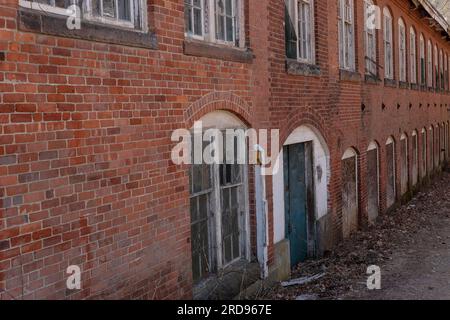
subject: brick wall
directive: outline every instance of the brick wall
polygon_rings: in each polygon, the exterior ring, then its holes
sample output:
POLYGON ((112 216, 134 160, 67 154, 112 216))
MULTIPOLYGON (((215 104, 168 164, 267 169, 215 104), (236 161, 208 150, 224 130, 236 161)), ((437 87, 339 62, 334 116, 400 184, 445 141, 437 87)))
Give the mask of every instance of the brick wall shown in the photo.
MULTIPOLYGON (((247 42, 255 57, 249 62, 239 62, 184 54, 184 10, 182 0, 148 0, 149 24, 157 39, 157 48, 152 49, 56 36, 18 30, 17 1, 3 0, 0 4, 0 278, 1 299, 30 299, 129 298, 152 299, 191 298, 192 292, 188 167, 174 165, 170 160, 171 134, 174 129, 190 127, 195 120, 210 111, 222 109, 235 113, 252 128, 281 128, 283 140, 300 124, 312 126, 322 133, 331 153, 331 180, 329 186, 329 207, 333 216, 334 238, 339 241, 341 233, 341 156, 348 147, 353 147, 359 152, 360 208, 366 208, 365 151, 370 141, 375 140, 380 144, 381 204, 385 204, 385 140, 392 134, 398 142, 401 134, 449 120, 447 109, 450 102, 448 93, 438 93, 386 87, 382 84, 366 84, 362 75, 360 81, 341 81, 338 66, 337 3, 331 0, 316 1, 316 54, 320 75, 303 76, 287 74, 284 41, 284 1, 246 1, 247 14, 246 25, 247 42), (81 265, 83 286, 78 292, 66 291, 66 268, 73 264, 81 265)), ((396 20, 401 12, 407 26, 415 23, 417 34, 422 31, 450 53, 450 46, 406 5, 407 1, 388 1, 394 17, 394 39, 397 31, 396 20)), ((272 178, 266 177, 269 205, 269 264, 273 262, 272 178)), ((364 76, 363 32, 356 32, 357 70, 364 76)), ((362 1, 355 1, 358 30, 362 25, 362 1)), ((378 34, 378 57, 383 60, 381 30, 378 34)), ((251 202, 252 239, 254 239, 254 203, 251 202)), ((397 156, 397 182, 401 181, 397 156)))

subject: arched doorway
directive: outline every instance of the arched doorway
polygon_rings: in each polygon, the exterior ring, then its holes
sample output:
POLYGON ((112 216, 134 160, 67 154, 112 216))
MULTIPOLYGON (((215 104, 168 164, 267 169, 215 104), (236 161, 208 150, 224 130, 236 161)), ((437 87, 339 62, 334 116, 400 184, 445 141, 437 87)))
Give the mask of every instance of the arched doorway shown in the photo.
POLYGON ((276 244, 285 239, 289 240, 290 246, 290 265, 294 266, 308 258, 315 256, 318 251, 318 240, 320 236, 320 220, 328 215, 329 151, 324 139, 316 128, 307 125, 303 125, 293 130, 284 143, 278 159, 279 170, 273 177, 274 240, 276 244))
POLYGON ((366 157, 367 161, 367 173, 366 177, 367 185, 367 205, 368 219, 370 223, 374 222, 378 216, 379 212, 379 150, 377 142, 373 141, 369 145, 367 151, 366 157))
POLYGON ((356 150, 352 148, 348 148, 344 153, 341 160, 341 179, 342 219, 343 238, 347 238, 351 233, 356 231, 358 227, 358 215, 359 211, 358 198, 358 156, 356 150))

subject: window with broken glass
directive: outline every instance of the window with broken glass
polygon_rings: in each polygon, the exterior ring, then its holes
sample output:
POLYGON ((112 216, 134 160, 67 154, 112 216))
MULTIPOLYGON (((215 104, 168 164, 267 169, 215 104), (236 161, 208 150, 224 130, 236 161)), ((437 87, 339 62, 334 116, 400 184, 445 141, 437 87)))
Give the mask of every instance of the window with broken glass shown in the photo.
MULTIPOLYGON (((192 164, 190 170, 190 194, 192 265, 194 282, 198 283, 212 273, 246 257, 247 249, 248 222, 247 217, 247 167, 233 159, 238 152, 237 137, 226 137, 223 147, 224 162, 215 164, 192 164), (229 154, 226 141, 234 138, 233 153, 229 154)), ((208 143, 204 142, 203 151, 214 141, 213 137, 208 143)), ((196 139, 202 139, 202 135, 198 134, 196 139)))
POLYGON ((286 52, 287 57, 302 62, 313 64, 315 63, 315 46, 314 41, 315 37, 314 32, 314 5, 313 0, 285 0, 285 20, 286 52))
POLYGON ((366 73, 373 76, 377 76, 377 68, 376 45, 376 30, 375 26, 372 26, 367 22, 371 20, 374 13, 374 6, 372 0, 364 0, 364 14, 366 23, 364 24, 365 46, 365 60, 366 64, 365 65, 366 73))
POLYGON ((80 18, 86 20, 121 27, 144 30, 145 25, 146 9, 146 0, 18 0, 21 6, 46 12, 64 15, 69 15, 73 14, 71 10, 66 10, 72 5, 78 5, 80 9, 80 18))
POLYGON ((210 42, 242 47, 243 45, 242 25, 243 19, 241 19, 243 10, 241 0, 184 0, 185 10, 185 32, 187 37, 206 41, 210 42))
POLYGON ((402 19, 400 18, 398 22, 399 32, 399 36, 398 34, 399 40, 399 80, 403 82, 406 82, 406 34, 405 25, 402 19))
POLYGON ((427 49, 427 79, 428 87, 431 88, 433 87, 433 68, 432 61, 433 57, 432 44, 430 40, 428 40, 427 49))
POLYGON ((417 56, 416 39, 416 35, 415 31, 411 26, 410 31, 410 82, 414 84, 417 83, 417 56))
POLYGON ((386 8, 384 8, 384 39, 385 73, 385 77, 389 79, 394 79, 394 72, 393 51, 393 46, 392 41, 393 43, 392 30, 392 17, 389 10, 386 8))
POLYGON ((353 71, 355 70, 355 59, 354 36, 354 5, 353 0, 339 0, 338 24, 339 34, 339 54, 340 68, 343 69, 353 71))
POLYGON ((423 35, 421 33, 420 38, 420 63, 421 85, 425 85, 426 83, 426 71, 425 52, 425 43, 423 35))

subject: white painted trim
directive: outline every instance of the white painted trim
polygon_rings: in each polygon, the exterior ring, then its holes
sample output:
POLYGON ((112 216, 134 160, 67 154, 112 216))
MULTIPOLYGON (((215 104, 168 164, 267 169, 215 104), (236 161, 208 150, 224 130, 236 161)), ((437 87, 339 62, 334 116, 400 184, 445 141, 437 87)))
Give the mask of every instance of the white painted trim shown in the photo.
POLYGON ((371 141, 373 142, 370 142, 369 147, 368 145, 367 151, 372 151, 370 150, 378 149, 378 145, 375 141, 371 141))
POLYGON ((386 145, 388 145, 395 142, 394 141, 394 140, 392 136, 388 137, 388 138, 386 142, 386 145))
POLYGON ((71 10, 69 13, 67 9, 53 6, 36 2, 33 2, 25 0, 19 0, 19 5, 22 7, 31 9, 60 15, 68 16, 71 14, 71 10))
MULTIPOLYGON (((313 166, 315 202, 315 216, 317 220, 327 215, 330 211, 329 202, 328 185, 331 177, 330 162, 330 153, 327 145, 321 134, 316 128, 306 125, 302 125, 291 132, 289 136, 286 140, 283 145, 284 146, 312 141, 313 145, 313 155, 314 161, 313 166)), ((280 169, 272 178, 273 208, 273 222, 274 236, 273 240, 275 244, 285 239, 285 214, 284 191, 283 148, 281 148, 279 156, 277 160, 277 164, 280 169)))
POLYGON ((343 160, 353 157, 357 157, 357 154, 355 150, 353 149, 355 148, 348 148, 344 153, 341 159, 342 160, 343 160))

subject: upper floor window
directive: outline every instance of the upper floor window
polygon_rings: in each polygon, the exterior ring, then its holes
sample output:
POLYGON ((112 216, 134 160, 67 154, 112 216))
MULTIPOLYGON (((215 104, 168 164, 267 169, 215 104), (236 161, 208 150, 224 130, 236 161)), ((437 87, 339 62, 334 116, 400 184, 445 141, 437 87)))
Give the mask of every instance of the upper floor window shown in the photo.
POLYGON ((339 24, 338 26, 339 30, 339 52, 340 68, 348 70, 355 70, 355 62, 354 29, 354 5, 353 0, 339 0, 339 14, 338 18, 339 24))
POLYGON ((413 27, 411 27, 410 30, 410 82, 415 84, 416 82, 417 84, 417 52, 416 39, 416 35, 415 31, 413 27))
POLYGON ((242 0, 185 0, 185 31, 187 36, 196 39, 235 46, 243 46, 241 32, 243 29, 241 25, 243 19, 241 19, 242 13, 242 0))
POLYGON ((428 87, 433 87, 433 71, 432 56, 433 58, 432 44, 430 40, 428 40, 427 47, 427 77, 428 87))
POLYGON ((434 67, 435 83, 434 81, 435 88, 439 88, 439 72, 438 65, 439 67, 438 54, 438 48, 436 44, 435 43, 434 50, 434 67))
POLYGON ((385 67, 385 77, 389 79, 393 79, 394 77, 393 67, 394 67, 393 58, 393 54, 392 31, 392 17, 388 8, 384 8, 383 12, 384 20, 384 45, 385 67))
POLYGON ((421 80, 421 84, 424 85, 426 84, 426 71, 425 52, 425 41, 422 33, 420 36, 420 68, 421 80))
POLYGON ((398 22, 399 32, 399 80, 405 82, 406 82, 406 36, 405 25, 402 19, 400 18, 398 22))
MULTIPOLYGON (((377 75, 376 42, 376 31, 375 24, 372 28, 369 23, 364 23, 365 43, 365 49, 366 73, 376 76, 377 75)), ((372 0, 364 0, 364 14, 366 22, 370 21, 371 14, 373 14, 373 4, 372 0)))
MULTIPOLYGON (((114 25, 120 27, 144 30, 146 21, 145 0, 84 0, 80 14, 82 19, 104 24, 114 25)), ((35 1, 19 0, 20 5, 24 7, 61 15, 71 15, 73 11, 67 8, 80 2, 77 0, 41 0, 35 1)))
POLYGON ((285 0, 285 13, 286 51, 287 57, 299 60, 299 61, 309 63, 315 63, 314 26, 314 5, 313 0, 285 0))
POLYGON ((439 55, 439 61, 440 79, 440 88, 443 89, 444 89, 445 84, 444 83, 444 70, 443 51, 441 48, 439 55))
POLYGON ((449 87, 448 78, 448 56, 449 55, 445 54, 444 63, 445 64, 444 71, 444 76, 445 86, 444 86, 447 91, 449 87))

